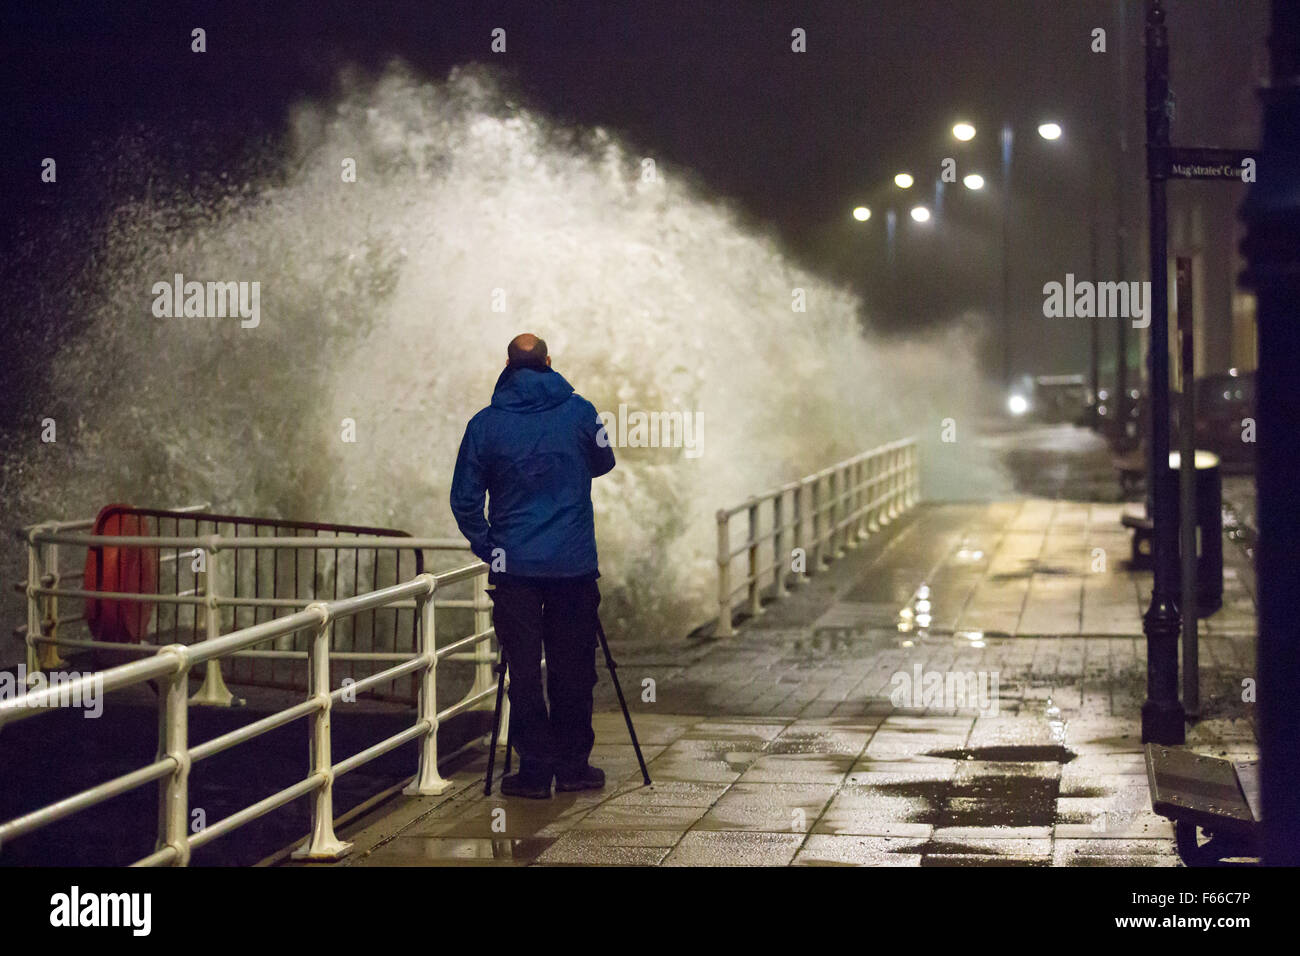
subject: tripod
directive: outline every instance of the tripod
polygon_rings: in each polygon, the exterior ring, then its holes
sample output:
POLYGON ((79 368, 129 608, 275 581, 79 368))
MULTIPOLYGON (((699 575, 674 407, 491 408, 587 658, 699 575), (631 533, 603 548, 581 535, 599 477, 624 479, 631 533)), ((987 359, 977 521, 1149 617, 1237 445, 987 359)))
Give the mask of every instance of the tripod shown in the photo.
MULTIPOLYGON (((616 671, 616 664, 612 656, 603 628, 597 616, 597 634, 636 755, 645 785, 650 785, 651 781, 616 671)), ((506 655, 502 647, 498 662, 494 668, 498 681, 491 739, 484 785, 484 795, 491 795, 495 753, 499 736, 507 667, 506 655)), ((511 762, 511 748, 510 731, 507 727, 507 734, 504 773, 509 774, 511 762)))

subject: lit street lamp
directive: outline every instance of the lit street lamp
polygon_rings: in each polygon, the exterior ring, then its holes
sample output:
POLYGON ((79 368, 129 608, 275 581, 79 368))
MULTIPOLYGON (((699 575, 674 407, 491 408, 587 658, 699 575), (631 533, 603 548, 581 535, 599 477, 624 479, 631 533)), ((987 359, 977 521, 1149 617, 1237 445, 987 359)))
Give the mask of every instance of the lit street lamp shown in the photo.
POLYGON ((912 175, 906 172, 899 172, 894 178, 894 182, 899 188, 906 189, 911 188, 914 183, 914 179, 912 175))

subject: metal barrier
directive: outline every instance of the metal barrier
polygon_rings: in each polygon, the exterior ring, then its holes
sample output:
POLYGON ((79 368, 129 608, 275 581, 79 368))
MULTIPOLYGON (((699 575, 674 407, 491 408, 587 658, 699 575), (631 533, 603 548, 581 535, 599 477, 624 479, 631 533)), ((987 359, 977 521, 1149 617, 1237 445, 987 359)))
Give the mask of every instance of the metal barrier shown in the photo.
MULTIPOLYGON (((0 845, 152 781, 159 781, 159 808, 156 850, 133 865, 186 865, 196 849, 300 797, 314 793, 311 834, 295 858, 326 861, 344 856, 351 847, 334 834, 333 789, 335 779, 406 743, 420 741, 418 768, 406 794, 441 794, 450 784, 438 772, 437 731, 440 722, 489 699, 496 690, 492 684, 440 712, 437 707, 436 672, 438 662, 491 639, 495 632, 488 626, 437 649, 435 639, 435 594, 453 584, 485 578, 488 566, 478 562, 443 574, 421 573, 406 582, 344 599, 311 603, 306 609, 190 645, 176 644, 146 650, 148 657, 0 702, 0 728, 10 721, 35 717, 69 700, 81 700, 155 680, 165 683, 159 696, 159 756, 155 762, 0 825, 0 845), (258 645, 306 631, 312 635, 307 653, 309 684, 304 701, 195 746, 188 745, 189 669, 253 652, 258 645), (308 777, 193 834, 189 829, 189 771, 194 764, 306 716, 313 720, 308 777), (418 646, 413 656, 383 655, 395 664, 352 684, 335 689, 330 681, 331 632, 335 623, 377 609, 409 605, 416 609, 418 646), (413 726, 337 763, 331 759, 330 712, 334 704, 409 675, 418 679, 417 713, 413 726)), ((103 546, 142 546, 140 537, 98 536, 103 546)), ((80 544, 83 537, 54 530, 45 537, 47 544, 80 544)), ((148 543, 161 548, 187 548, 193 538, 151 538, 148 543)), ((215 535, 207 539, 212 552, 239 545, 215 535)), ((392 541, 372 537, 351 542, 358 547, 384 547, 392 541)), ((426 546, 422 539, 409 539, 408 546, 426 546)))
MULTIPOLYGON (((216 514, 199 507, 180 509, 111 508, 99 517, 124 516, 155 521, 157 534, 118 536, 86 533, 97 520, 43 523, 23 530, 28 550, 28 577, 18 586, 26 592, 28 609, 24 636, 28 677, 63 666, 58 647, 125 656, 153 653, 166 643, 193 644, 306 607, 314 602, 374 591, 424 571, 424 550, 468 552, 462 539, 413 539, 403 530, 216 514), (152 641, 130 644, 66 637, 59 627, 84 620, 84 615, 59 615, 60 597, 137 602, 150 608, 140 616, 152 622, 152 606, 158 607, 152 641), (92 555, 108 547, 132 548, 139 554, 135 593, 63 586, 70 577, 80 583, 81 573, 60 569, 60 546, 84 547, 92 555), (158 584, 151 590, 140 586, 145 579, 158 584)), ((409 603, 372 609, 368 616, 354 616, 334 635, 331 650, 340 670, 352 680, 364 680, 387 662, 416 652, 416 607, 409 603)), ((307 637, 290 632, 269 648, 234 656, 225 675, 216 659, 208 662, 204 683, 191 703, 227 706, 236 700, 224 681, 296 691, 307 682, 307 637)), ((491 615, 482 579, 468 597, 440 599, 438 609, 472 609, 477 631, 491 615)), ((489 648, 474 648, 474 693, 491 683, 492 655, 489 648)), ((419 685, 413 678, 398 682, 377 697, 417 702, 419 685)))
POLYGON ((734 634, 732 617, 737 595, 744 591, 746 610, 751 617, 762 613, 763 581, 770 579, 769 595, 776 599, 787 595, 787 585, 798 582, 801 574, 815 575, 826 561, 833 560, 920 501, 919 456, 916 440, 910 438, 877 447, 717 513, 718 618, 714 634, 722 638, 734 634), (732 517, 747 512, 746 537, 738 547, 734 545, 732 517), (747 555, 747 571, 738 584, 733 585, 732 562, 742 554, 747 555), (761 567, 762 548, 770 541, 773 563, 761 567), (801 571, 791 556, 793 549, 802 548, 805 564, 801 571))

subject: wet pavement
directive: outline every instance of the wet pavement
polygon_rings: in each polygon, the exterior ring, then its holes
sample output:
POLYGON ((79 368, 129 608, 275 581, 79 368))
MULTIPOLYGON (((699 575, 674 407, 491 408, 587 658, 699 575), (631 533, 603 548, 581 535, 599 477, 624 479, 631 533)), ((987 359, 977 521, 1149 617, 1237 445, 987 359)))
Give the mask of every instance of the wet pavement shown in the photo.
MULTIPOLYGON (((1130 572, 1119 503, 1031 497, 998 503, 925 505, 853 549, 725 640, 697 638, 634 646, 610 636, 654 784, 644 787, 608 680, 601 668, 593 762, 607 771, 606 790, 533 801, 482 795, 483 755, 452 773, 453 788, 438 798, 397 798, 344 833, 357 847, 343 866, 487 865, 848 865, 925 866, 1178 865, 1170 822, 1151 813, 1138 731, 1146 670, 1140 619, 1151 589, 1149 574, 1130 572)), ((1241 702, 1241 681, 1254 675, 1254 581, 1248 557, 1228 541, 1224 608, 1201 623, 1202 716, 1188 731, 1188 744, 1203 752, 1237 759, 1256 756, 1252 704, 1241 702)))
MULTIPOLYGON (((877 715, 782 720, 641 714, 637 723, 654 783, 642 786, 630 744, 616 742, 624 733, 619 714, 600 714, 596 761, 616 783, 597 793, 559 794, 543 802, 482 795, 482 760, 454 774, 455 788, 442 798, 407 800, 405 807, 351 836, 359 850, 346 864, 362 866, 484 865, 852 865, 919 866, 1178 865, 1170 824, 1150 811, 1141 750, 1131 719, 1094 717, 1063 722, 1026 714, 1011 718, 909 713, 883 706, 877 715)), ((1207 730, 1200 737, 1218 749, 1249 750, 1249 741, 1207 730)))

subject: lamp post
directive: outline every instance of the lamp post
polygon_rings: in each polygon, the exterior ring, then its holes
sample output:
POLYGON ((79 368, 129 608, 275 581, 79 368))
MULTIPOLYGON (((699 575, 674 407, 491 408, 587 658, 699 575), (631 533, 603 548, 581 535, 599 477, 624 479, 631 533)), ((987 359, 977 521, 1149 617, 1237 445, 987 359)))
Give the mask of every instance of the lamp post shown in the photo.
MULTIPOLYGON (((1117 46, 1118 68, 1117 120, 1115 124, 1118 150, 1117 171, 1114 180, 1114 199, 1116 210, 1116 281, 1124 282, 1127 276, 1126 240, 1127 236, 1127 196, 1128 146, 1127 123, 1128 119, 1127 46, 1127 0, 1116 0, 1119 41, 1117 46)), ((1128 348, 1128 319, 1119 314, 1116 318, 1116 370, 1113 408, 1121 439, 1126 435, 1129 421, 1128 348)))
POLYGON ((1178 583, 1178 532, 1176 514, 1176 488, 1169 458, 1170 432, 1167 259, 1166 171, 1158 160, 1170 144, 1169 93, 1169 59, 1163 0, 1148 0, 1146 26, 1146 115, 1148 159, 1151 307, 1147 355, 1150 393, 1150 429, 1148 473, 1152 494, 1154 584, 1151 601, 1142 621, 1147 642, 1147 697, 1142 706, 1142 743, 1182 744, 1185 738, 1184 711, 1178 693, 1178 641, 1181 620, 1174 600, 1178 583))
POLYGON ((1014 135, 1010 124, 1004 124, 1001 134, 1002 164, 1002 196, 1001 289, 1003 356, 1002 379, 1005 392, 1011 388, 1010 353, 1011 349, 1010 309, 1009 300, 1009 259, 1010 183, 1010 172, 1014 135))
MULTIPOLYGON (((1002 229, 1001 296, 1003 359, 1002 377, 1004 388, 1011 389, 1011 346, 1012 340, 1010 298, 1010 235, 1010 177, 1014 144, 1014 129, 1008 121, 1003 126, 1001 133, 1002 181, 1002 229)), ((1063 131, 1058 123, 1047 121, 1038 125, 1038 134, 1043 140, 1054 141, 1061 139, 1063 131)))

